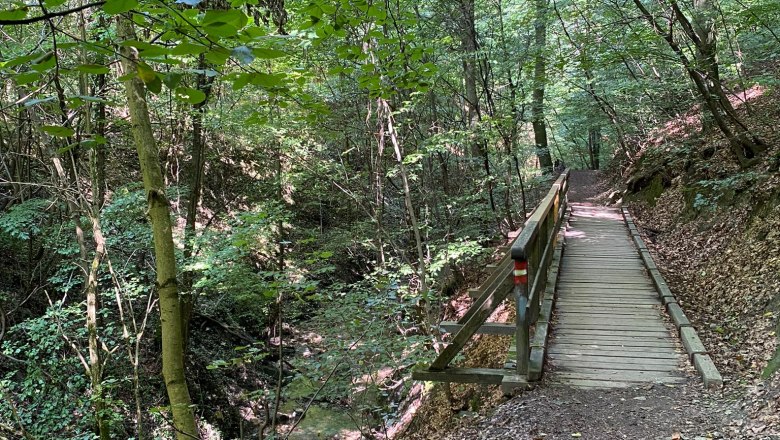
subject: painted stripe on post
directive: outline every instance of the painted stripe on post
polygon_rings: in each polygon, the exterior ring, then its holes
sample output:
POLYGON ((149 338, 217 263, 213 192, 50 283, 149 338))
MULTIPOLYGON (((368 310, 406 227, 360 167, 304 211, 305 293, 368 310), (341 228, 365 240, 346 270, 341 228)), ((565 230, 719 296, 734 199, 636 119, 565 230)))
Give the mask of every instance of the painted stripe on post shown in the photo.
POLYGON ((514 277, 514 285, 524 284, 528 284, 527 269, 527 261, 519 261, 515 260, 514 263, 514 269, 513 273, 514 277))

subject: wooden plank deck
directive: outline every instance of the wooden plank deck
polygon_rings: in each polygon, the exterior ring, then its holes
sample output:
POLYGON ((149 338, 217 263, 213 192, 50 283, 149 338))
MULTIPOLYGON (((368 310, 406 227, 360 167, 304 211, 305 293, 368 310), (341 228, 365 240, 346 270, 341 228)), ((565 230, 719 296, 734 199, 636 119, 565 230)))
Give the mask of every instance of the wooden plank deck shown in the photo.
POLYGON ((566 234, 566 242, 559 277, 551 343, 549 351, 550 381, 576 387, 596 388, 626 387, 649 383, 683 383, 686 378, 680 367, 685 361, 662 317, 663 306, 639 256, 619 210, 615 209, 574 204, 566 234))

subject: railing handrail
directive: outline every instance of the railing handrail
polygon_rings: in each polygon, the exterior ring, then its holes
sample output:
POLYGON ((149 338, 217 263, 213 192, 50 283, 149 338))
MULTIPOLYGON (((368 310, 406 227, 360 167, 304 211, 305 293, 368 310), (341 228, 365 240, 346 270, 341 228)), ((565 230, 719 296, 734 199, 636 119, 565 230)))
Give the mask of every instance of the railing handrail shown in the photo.
POLYGON ((538 319, 543 293, 546 289, 547 275, 560 225, 567 205, 566 194, 568 190, 569 169, 565 169, 553 184, 548 193, 525 223, 523 229, 511 247, 510 256, 514 261, 513 279, 516 308, 516 320, 515 339, 517 360, 516 369, 518 375, 525 375, 532 379, 529 367, 530 357, 530 325, 538 319))
POLYGON ((528 257, 527 251, 529 246, 538 234, 540 226, 554 205, 555 198, 560 193, 566 193, 570 171, 567 167, 555 181, 545 197, 534 209, 531 215, 526 221, 520 233, 512 245, 510 252, 511 258, 515 260, 522 260, 528 257))

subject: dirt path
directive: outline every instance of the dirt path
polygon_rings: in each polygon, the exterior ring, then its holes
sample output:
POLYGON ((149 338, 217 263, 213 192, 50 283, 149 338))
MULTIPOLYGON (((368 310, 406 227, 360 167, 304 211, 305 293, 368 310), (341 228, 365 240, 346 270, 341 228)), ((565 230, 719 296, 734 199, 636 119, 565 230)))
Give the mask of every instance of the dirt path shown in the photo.
POLYGON ((601 440, 626 439, 638 440, 643 439, 728 439, 739 438, 734 430, 724 431, 730 423, 730 416, 739 411, 726 405, 715 396, 704 391, 698 385, 690 384, 672 387, 658 384, 632 389, 587 390, 564 387, 551 387, 544 384, 534 390, 514 398, 497 408, 491 416, 480 419, 445 438, 451 440, 501 439, 524 440, 570 440, 574 438, 601 440))
POLYGON ((603 183, 601 171, 581 170, 574 170, 570 172, 569 181, 569 191, 568 198, 571 203, 590 203, 596 205, 604 205, 610 188, 603 183))

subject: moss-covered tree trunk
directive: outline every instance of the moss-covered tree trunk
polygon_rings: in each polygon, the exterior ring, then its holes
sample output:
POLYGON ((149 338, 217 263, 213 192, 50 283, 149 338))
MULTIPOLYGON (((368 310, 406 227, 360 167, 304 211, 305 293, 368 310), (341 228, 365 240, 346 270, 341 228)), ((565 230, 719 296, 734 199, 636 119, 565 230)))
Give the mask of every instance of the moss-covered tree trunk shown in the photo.
MULTIPOLYGON (((152 130, 147 102, 145 85, 137 75, 138 54, 136 49, 130 46, 123 46, 121 52, 125 81, 126 94, 132 132, 135 142, 147 197, 149 219, 152 227, 156 265, 162 337, 162 371, 170 403, 176 435, 179 440, 199 438, 190 396, 187 386, 184 365, 183 328, 177 281, 177 271, 170 213, 170 206, 165 194, 165 186, 160 166, 158 151, 152 130)), ((135 32, 130 17, 120 16, 118 20, 118 32, 120 39, 126 41, 135 39, 135 32)))

